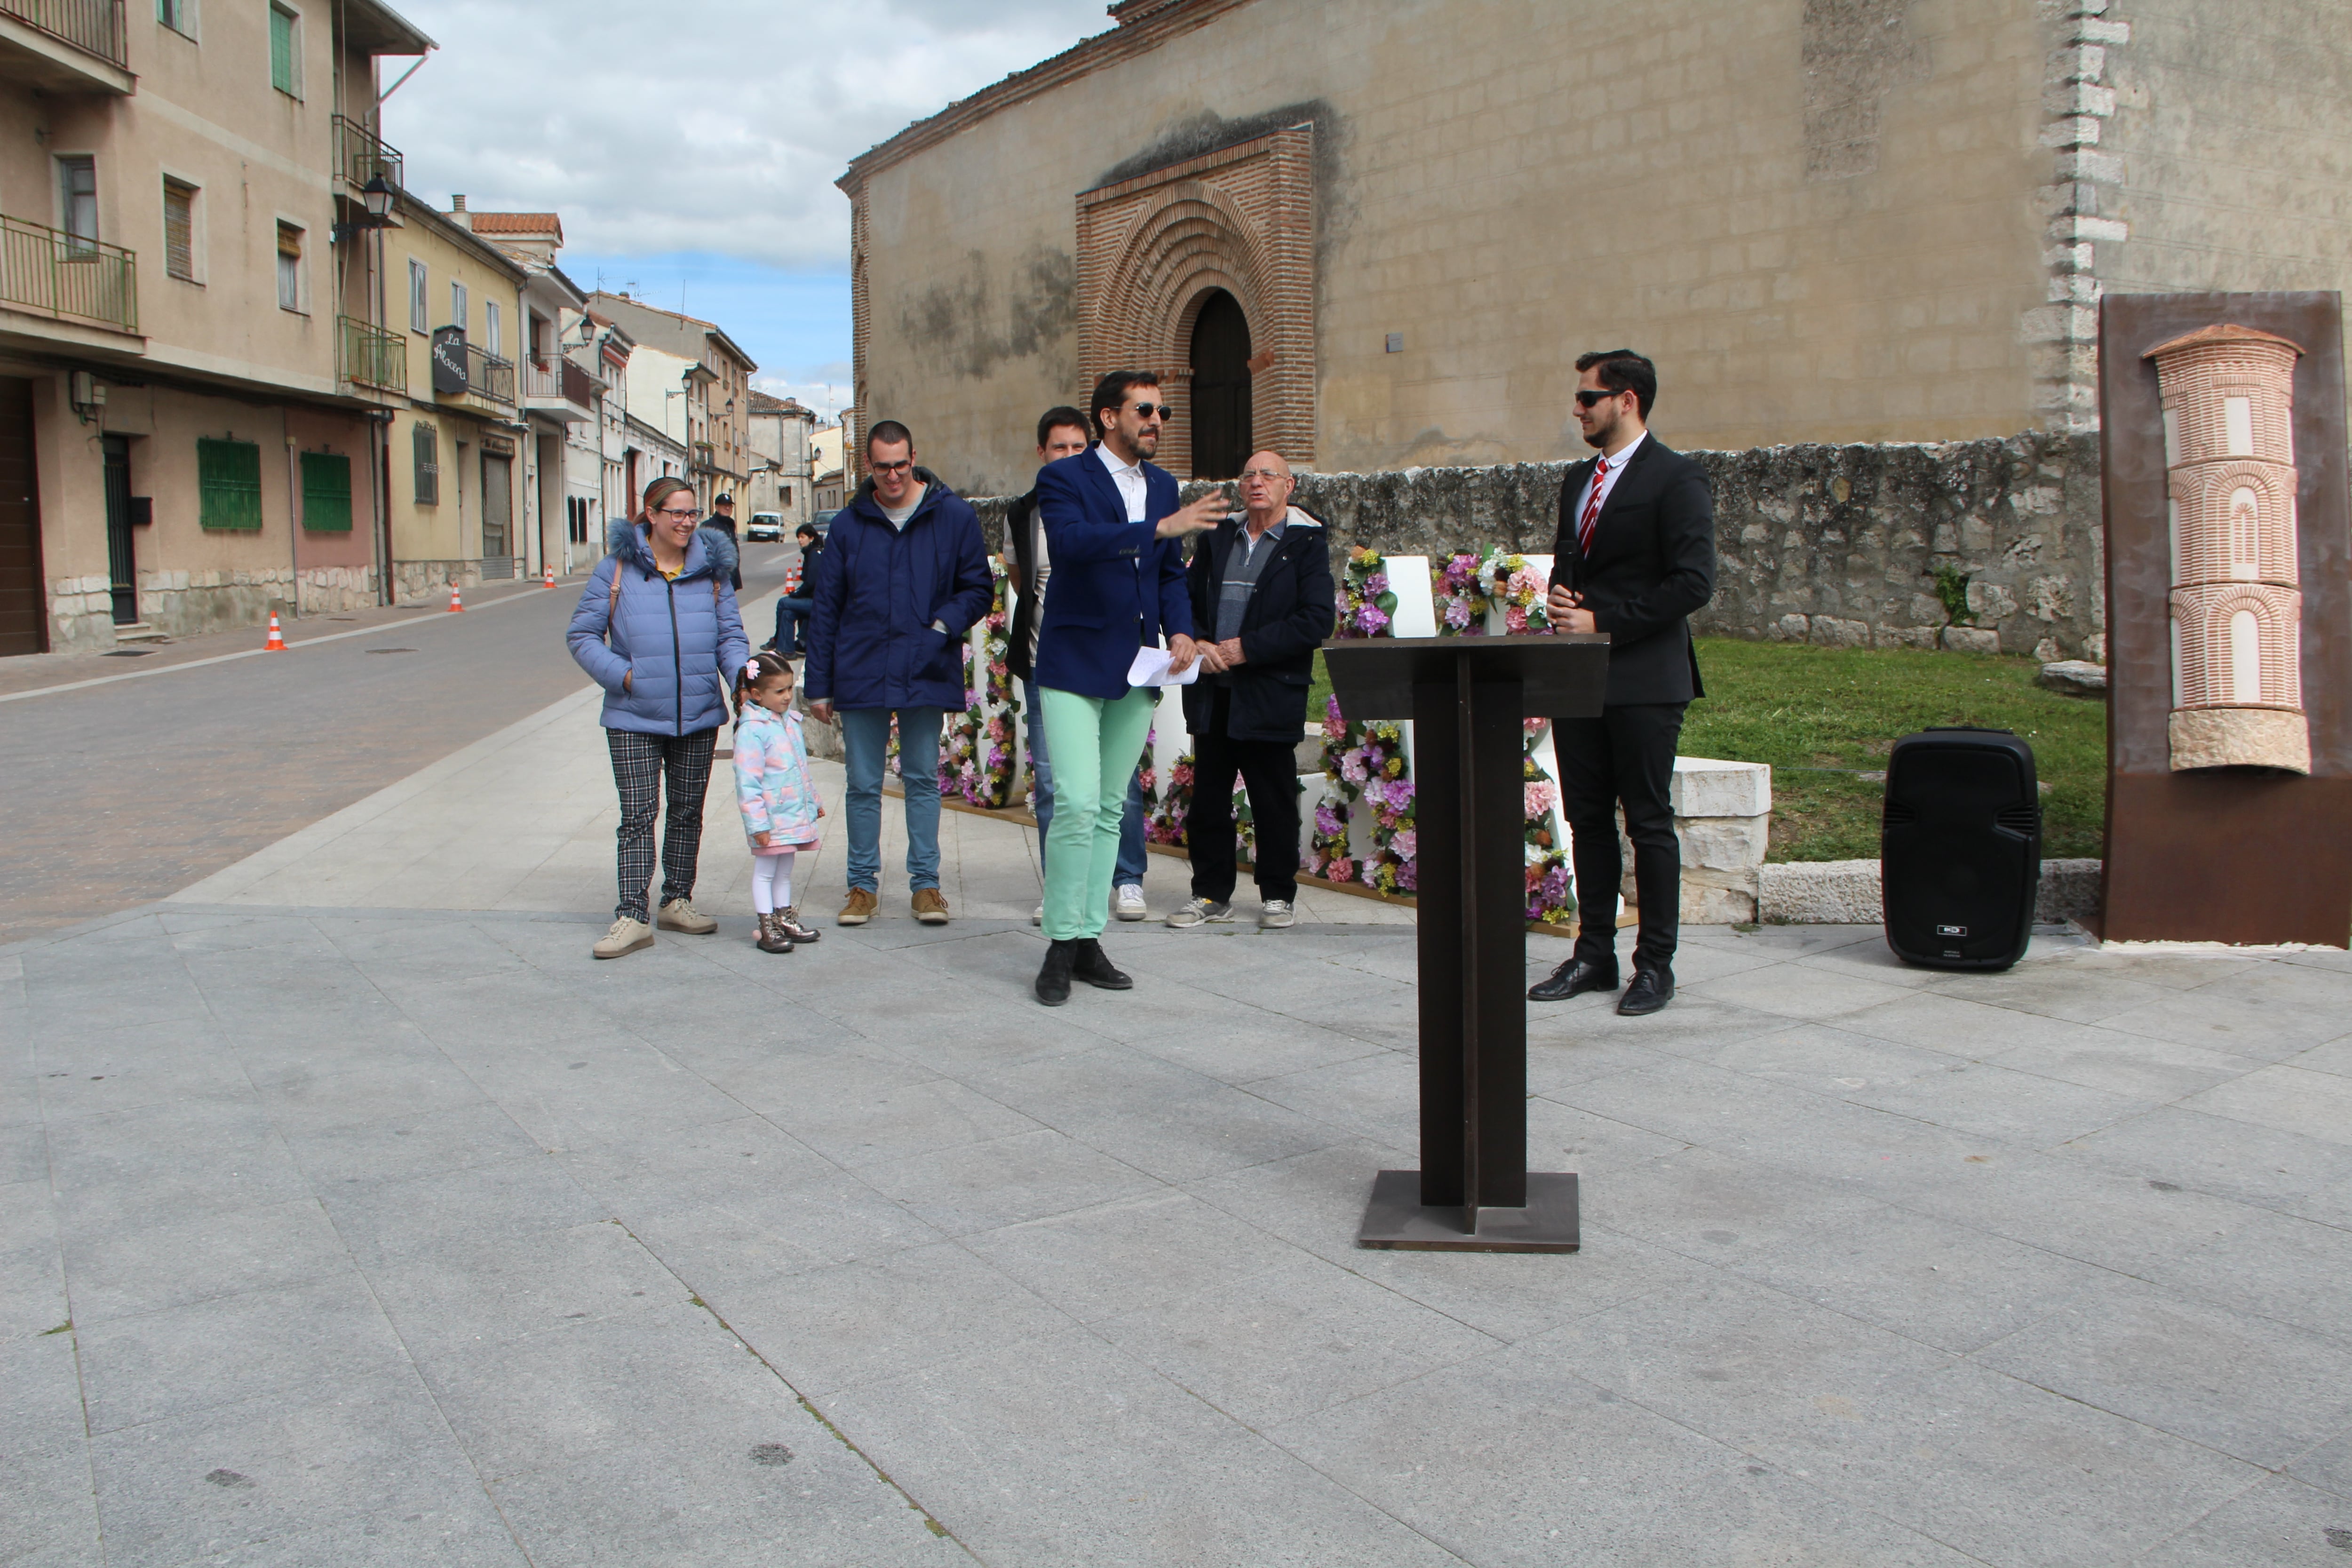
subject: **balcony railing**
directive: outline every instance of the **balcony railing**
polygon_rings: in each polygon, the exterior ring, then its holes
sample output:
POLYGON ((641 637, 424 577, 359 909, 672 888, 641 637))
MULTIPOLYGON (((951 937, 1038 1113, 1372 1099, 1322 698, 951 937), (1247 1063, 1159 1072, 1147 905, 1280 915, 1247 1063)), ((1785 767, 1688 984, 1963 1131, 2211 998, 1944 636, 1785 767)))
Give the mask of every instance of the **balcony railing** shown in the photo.
POLYGON ((516 405, 517 384, 516 367, 512 362, 488 353, 477 345, 465 342, 462 346, 467 366, 467 386, 463 394, 445 394, 436 392, 436 395, 460 395, 512 408, 516 405))
POLYGON ((45 33, 116 65, 127 68, 123 0, 0 0, 0 13, 11 16, 45 33))
MULTIPOLYGON (((139 331, 135 257, 129 249, 76 237, 41 225, 0 216, 0 302, 15 309, 128 332, 139 331)), ((17 0, 0 0, 0 5, 14 5, 17 0)))
MULTIPOLYGON (((379 174, 393 186, 403 187, 404 178, 404 161, 403 153, 369 132, 362 124, 339 113, 331 118, 335 142, 336 173, 354 187, 363 187, 379 174)), ((0 0, 0 5, 14 4, 17 0, 0 0)))
POLYGON ((407 389, 408 347, 406 336, 345 315, 340 318, 341 377, 349 383, 404 395, 407 389))

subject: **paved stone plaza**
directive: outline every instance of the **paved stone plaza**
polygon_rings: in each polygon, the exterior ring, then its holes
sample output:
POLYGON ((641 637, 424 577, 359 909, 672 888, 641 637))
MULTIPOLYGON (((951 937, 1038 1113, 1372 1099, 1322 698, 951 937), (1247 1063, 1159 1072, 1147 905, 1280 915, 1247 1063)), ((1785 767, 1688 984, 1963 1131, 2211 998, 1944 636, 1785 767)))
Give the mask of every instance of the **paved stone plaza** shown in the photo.
MULTIPOLYGON (((837 840, 809 879, 823 944, 780 959, 751 948, 739 826, 714 791, 703 893, 723 931, 600 965, 586 952, 609 918, 613 807, 592 701, 581 696, 488 738, 163 902, 0 948, 0 1557, 7 1564, 1272 1564, 2323 1565, 2352 1552, 2352 968, 2344 955, 2118 954, 2050 934, 2014 973, 1979 979, 1900 969, 1864 927, 1688 931, 1671 1009, 1624 1021, 1596 997, 1530 1015, 1534 1163, 1582 1173, 1586 1250, 1570 1258, 1360 1252, 1351 1238, 1374 1170, 1414 1163, 1412 931, 1399 910, 1311 891, 1293 931, 1114 927, 1107 941, 1138 989, 1034 1006, 1034 835, 1009 823, 950 816, 951 927, 916 927, 887 844, 884 920, 836 930, 837 840)), ((1153 860, 1154 909, 1181 897, 1181 865, 1153 860)), ((1531 938, 1531 976, 1565 951, 1531 938)))

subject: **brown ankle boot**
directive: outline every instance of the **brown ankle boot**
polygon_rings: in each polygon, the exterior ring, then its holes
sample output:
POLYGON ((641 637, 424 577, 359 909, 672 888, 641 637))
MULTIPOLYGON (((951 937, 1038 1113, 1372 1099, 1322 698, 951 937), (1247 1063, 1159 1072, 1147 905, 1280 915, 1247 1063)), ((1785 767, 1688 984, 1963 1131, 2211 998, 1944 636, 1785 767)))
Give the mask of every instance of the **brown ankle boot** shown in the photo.
POLYGON ((793 942, 783 928, 780 917, 772 913, 758 915, 759 934, 755 943, 761 952, 772 953, 790 953, 793 948, 793 942))

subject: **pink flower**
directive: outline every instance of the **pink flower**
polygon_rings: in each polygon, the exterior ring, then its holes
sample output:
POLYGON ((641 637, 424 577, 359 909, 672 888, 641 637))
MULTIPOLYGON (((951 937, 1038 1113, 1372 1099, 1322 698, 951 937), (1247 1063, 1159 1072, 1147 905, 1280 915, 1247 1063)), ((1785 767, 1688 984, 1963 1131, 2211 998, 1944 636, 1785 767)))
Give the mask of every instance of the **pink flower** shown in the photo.
POLYGON ((1376 598, 1390 589, 1390 580, 1385 572, 1374 572, 1367 577, 1363 585, 1364 595, 1368 598, 1376 598))
POLYGON ((1525 815, 1531 817, 1548 813, 1555 803, 1555 788, 1549 780, 1527 783, 1523 787, 1525 815))
POLYGON ((1417 853, 1417 830, 1407 827, 1397 832, 1391 841, 1391 847, 1398 856, 1408 861, 1413 860, 1417 853))
POLYGON ((1365 635, 1377 635, 1390 625, 1390 617, 1375 605, 1367 604, 1357 612, 1356 622, 1365 635))
POLYGON ((1335 857, 1327 864, 1326 874, 1329 880, 1345 883, 1355 879, 1355 863, 1344 857, 1335 857))
POLYGON ((1457 597, 1449 601, 1444 613, 1444 624, 1456 628, 1468 626, 1471 617, 1469 608, 1465 600, 1457 597))
POLYGON ((1505 617, 1507 632, 1512 635, 1522 635, 1528 631, 1528 618, 1526 610, 1516 605, 1506 609, 1505 617))

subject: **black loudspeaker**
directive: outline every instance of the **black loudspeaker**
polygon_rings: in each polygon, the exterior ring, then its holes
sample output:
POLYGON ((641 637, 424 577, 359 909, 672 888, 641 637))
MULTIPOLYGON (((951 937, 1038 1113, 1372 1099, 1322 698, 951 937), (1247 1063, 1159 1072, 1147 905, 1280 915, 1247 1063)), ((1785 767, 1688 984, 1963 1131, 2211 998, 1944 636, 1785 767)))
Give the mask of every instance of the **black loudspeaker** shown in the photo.
POLYGON ((2040 878, 2042 823, 2034 755, 2027 743, 2009 731, 1938 726, 1898 741, 1889 757, 1882 828, 1882 885, 1885 931, 1891 950, 1906 963, 1945 969, 1995 971, 2011 967, 2022 956, 2030 941, 2040 878))

